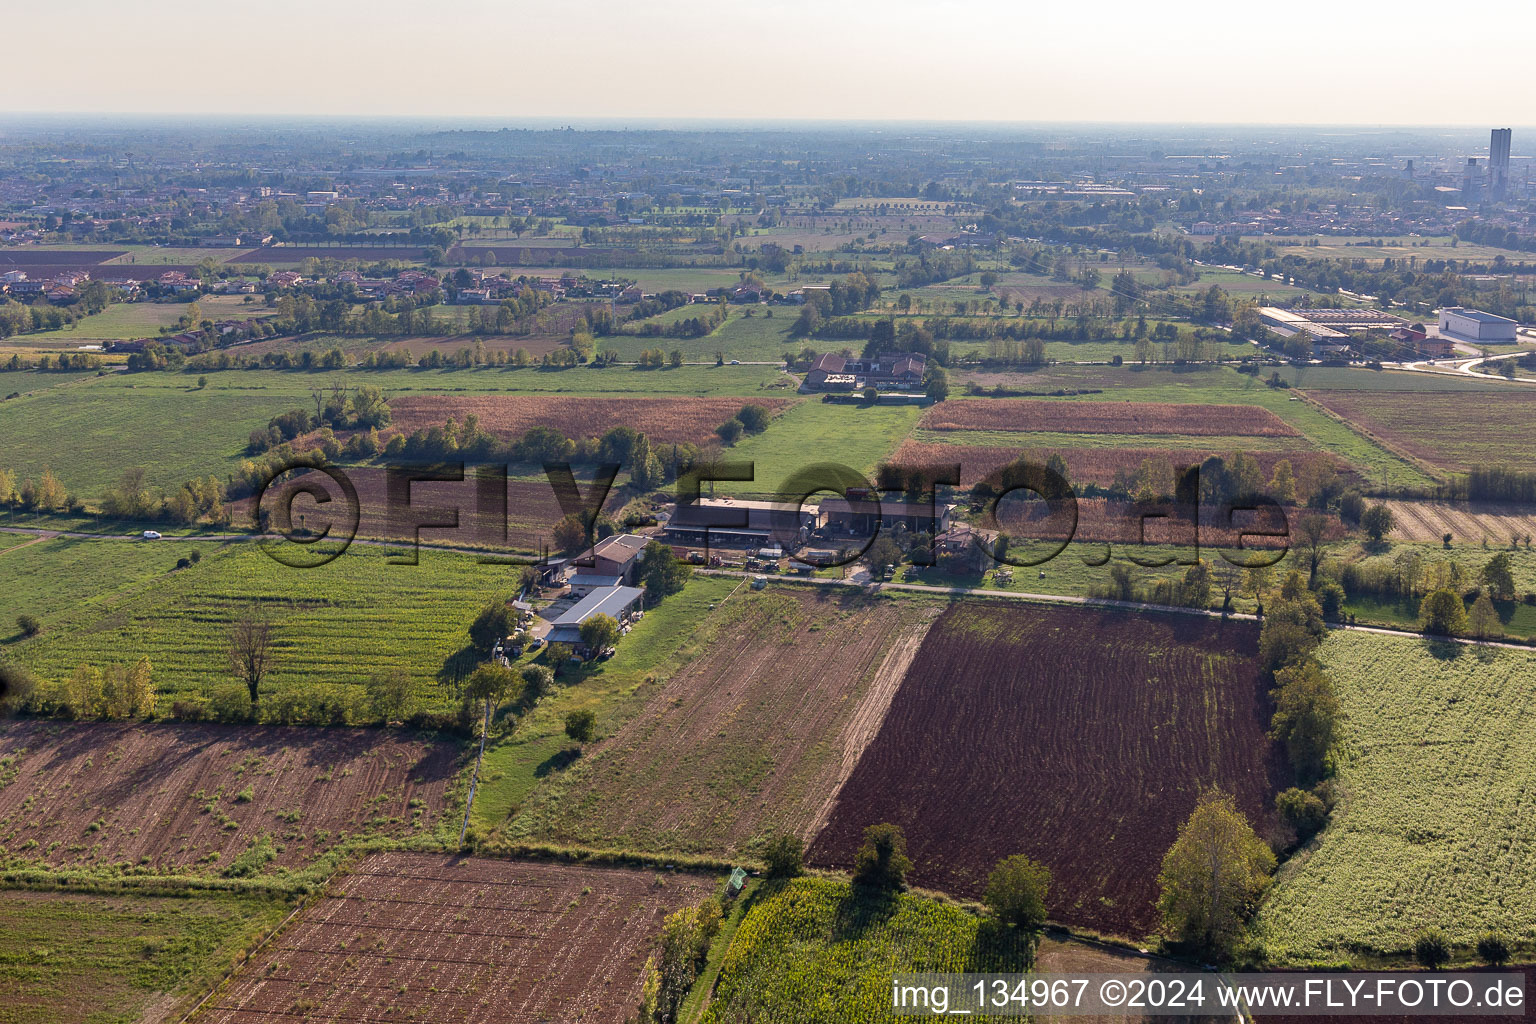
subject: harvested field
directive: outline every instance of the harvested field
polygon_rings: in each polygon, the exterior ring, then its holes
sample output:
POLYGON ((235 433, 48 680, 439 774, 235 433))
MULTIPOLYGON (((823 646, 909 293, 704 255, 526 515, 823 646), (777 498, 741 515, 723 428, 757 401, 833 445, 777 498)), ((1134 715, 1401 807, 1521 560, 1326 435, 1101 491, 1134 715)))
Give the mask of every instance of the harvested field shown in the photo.
MULTIPOLYGON (((466 467, 463 481, 417 481, 410 485, 410 507, 392 514, 388 493, 388 472, 383 466, 345 467, 345 473, 357 489, 360 508, 358 537, 407 540, 417 536, 416 522, 444 523, 449 525, 420 527, 420 538, 423 544, 489 548, 530 553, 554 546, 553 528, 564 516, 552 485, 545 477, 508 479, 505 516, 493 505, 482 505, 477 489, 477 467, 466 467)), ((300 495, 292 503, 292 517, 304 516, 304 526, 317 532, 330 522, 334 531, 342 531, 348 517, 341 504, 339 488, 327 478, 305 472, 286 476, 263 500, 264 509, 287 509, 288 495, 313 476, 334 496, 332 503, 320 504, 300 495)), ((250 523, 250 498, 231 504, 232 513, 240 523, 250 523)), ((613 513, 625 502, 615 487, 604 503, 604 512, 613 513)), ((288 529, 278 513, 272 518, 277 530, 288 529)), ((584 495, 590 482, 579 478, 584 495)))
POLYGON ((847 868, 868 825, 893 821, 906 831, 916 884, 977 897, 991 867, 1004 856, 1022 852, 1047 864, 1054 873, 1049 912, 1054 920, 1126 936, 1144 935, 1155 923, 1156 878, 1162 856, 1205 785, 1227 788, 1264 835, 1272 829, 1272 797, 1288 769, 1266 734, 1270 712, 1264 679, 1255 659, 1256 625, 1164 615, 970 603, 949 608, 929 632, 877 736, 844 786, 829 823, 811 845, 811 862, 847 868))
POLYGON ((458 747, 397 732, 351 729, 79 723, 21 720, 0 723, 0 780, 14 773, 0 791, 0 843, 13 854, 63 867, 140 863, 164 869, 211 863, 210 871, 224 871, 254 842, 266 835, 283 850, 274 861, 284 866, 300 865, 340 842, 343 834, 409 836, 432 829, 445 808, 446 792, 457 770, 458 747))
POLYGON ((1512 388, 1496 393, 1419 393, 1408 396, 1384 391, 1309 391, 1309 397, 1332 412, 1360 426, 1383 445, 1403 455, 1446 471, 1463 471, 1475 465, 1504 465, 1524 469, 1536 468, 1531 441, 1531 424, 1536 421, 1536 394, 1525 388, 1512 388))
POLYGON ((633 870, 467 859, 438 855, 380 854, 366 858, 251 963, 198 1019, 206 1024, 246 1024, 303 1019, 316 1022, 408 1020, 474 1021, 489 1024, 580 1021, 584 1024, 619 1024, 632 1018, 640 997, 644 964, 666 914, 710 896, 718 883, 706 877, 633 870))
POLYGON ((352 260, 371 262, 387 260, 418 261, 424 258, 425 252, 424 248, 411 246, 316 246, 295 245, 264 248, 246 252, 230 260, 230 263, 284 264, 297 263, 309 258, 352 260))
POLYGON ((1254 406, 1128 402, 983 399, 961 399, 942 402, 930 409, 918 424, 920 429, 938 430, 1035 431, 1210 436, 1300 437, 1299 432, 1270 411, 1254 406))
MULTIPOLYGON (((391 399, 392 426, 406 433, 441 425, 451 416, 461 425, 469 414, 478 417, 480 427, 505 439, 519 438, 534 426, 550 427, 572 438, 598 437, 616 426, 629 426, 645 434, 654 442, 705 445, 716 440, 715 428, 735 415, 748 402, 735 398, 621 398, 489 395, 474 396, 412 395, 391 399)), ((795 403, 791 398, 755 398, 750 401, 763 406, 774 416, 795 403)))
POLYGON ((1476 543, 1486 537, 1490 543, 1507 546, 1511 539, 1536 535, 1536 508, 1509 504, 1388 500, 1380 502, 1392 512, 1395 523, 1391 539, 1421 542, 1440 542, 1446 533, 1451 533, 1453 542, 1476 543))
POLYGON ((810 837, 880 725, 894 693, 934 616, 929 607, 786 585, 761 592, 741 591, 713 618, 690 665, 650 695, 644 711, 560 776, 548 779, 509 826, 510 836, 660 851, 718 853, 743 851, 781 829, 810 837))
MULTIPOLYGON (((1210 456, 1232 454, 1230 449, 1201 448, 1197 446, 1160 448, 1111 448, 1105 447, 1055 448, 933 443, 909 439, 902 444, 890 461, 897 466, 961 465, 961 486, 970 486, 1009 464, 1025 458, 1044 466, 1052 453, 1059 453, 1067 463, 1074 484, 1092 483, 1104 486, 1113 484, 1118 473, 1133 473, 1145 459, 1168 459, 1175 467, 1197 465, 1210 456)), ((1259 463, 1266 476, 1272 475, 1275 463, 1283 459, 1290 460, 1297 481, 1304 481, 1328 466, 1341 475, 1350 473, 1349 467, 1334 455, 1319 451, 1247 451, 1259 463)))

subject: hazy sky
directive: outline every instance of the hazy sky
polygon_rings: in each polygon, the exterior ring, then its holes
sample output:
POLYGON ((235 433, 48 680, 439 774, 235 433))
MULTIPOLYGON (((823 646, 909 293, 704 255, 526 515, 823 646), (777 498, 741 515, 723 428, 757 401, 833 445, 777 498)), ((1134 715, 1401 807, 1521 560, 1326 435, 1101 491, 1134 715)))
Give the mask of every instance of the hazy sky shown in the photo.
POLYGON ((415 115, 522 117, 679 117, 1054 121, 1265 122, 1379 124, 1529 124, 1533 73, 1525 62, 1536 39, 1536 5, 1527 0, 1487 0, 1462 6, 1309 0, 1260 5, 1226 0, 918 3, 907 0, 733 3, 728 0, 426 0, 210 2, 206 0, 77 0, 63 9, 40 3, 6 5, 7 89, 0 108, 16 111, 415 115))

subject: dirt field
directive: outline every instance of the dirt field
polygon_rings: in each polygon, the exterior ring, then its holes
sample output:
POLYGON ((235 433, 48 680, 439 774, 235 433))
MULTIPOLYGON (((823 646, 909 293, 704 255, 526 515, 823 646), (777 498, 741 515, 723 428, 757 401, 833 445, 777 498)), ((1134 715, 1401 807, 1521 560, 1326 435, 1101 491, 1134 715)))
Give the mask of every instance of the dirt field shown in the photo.
POLYGON ((1392 512, 1395 522, 1391 537, 1396 540, 1426 542, 1438 542, 1449 532, 1455 542, 1479 542, 1485 537, 1491 542, 1505 547, 1513 537, 1536 536, 1536 508, 1490 503, 1464 503, 1391 500, 1380 502, 1392 512))
POLYGON ((126 254, 127 250, 75 250, 46 247, 10 248, 0 249, 0 264, 8 268, 25 270, 31 275, 34 268, 64 268, 85 269, 126 254))
POLYGON ((200 1024, 248 1024, 302 1019, 314 1022, 403 1021, 473 1021, 489 1024, 580 1021, 584 1024, 618 1024, 631 1018, 639 1002, 644 964, 667 913, 702 900, 716 889, 717 881, 706 877, 631 870, 454 858, 440 855, 387 854, 370 856, 249 965, 198 1019, 200 1024))
POLYGON ((380 730, 138 724, 77 724, 24 720, 0 723, 0 780, 15 774, 0 790, 0 844, 14 854, 56 865, 100 865, 127 862, 170 868, 206 863, 223 872, 253 841, 264 835, 281 848, 276 864, 299 865, 335 845, 344 833, 408 836, 435 826, 458 763, 458 747, 380 730))
POLYGON ((1218 784, 1230 790, 1264 835, 1269 831, 1273 792, 1286 773, 1281 755, 1265 737, 1270 709, 1255 658, 1257 627, 1170 615, 1135 615, 1084 610, 971 603, 949 609, 928 634, 896 696, 885 722, 838 798, 831 820, 811 846, 812 863, 848 867, 866 825, 895 822, 906 831, 916 884, 976 897, 992 865, 1021 851, 1046 863, 1054 873, 1049 910, 1055 920, 1131 937, 1145 934, 1154 924, 1155 881, 1162 857, 1203 785, 1218 784))
POLYGON ((927 607, 786 585, 761 592, 739 591, 691 664, 650 695, 645 709, 611 738, 585 753, 563 778, 547 780, 510 827, 511 835, 628 848, 717 853, 739 851, 781 829, 811 837, 878 727, 935 613, 927 607))
MULTIPOLYGON (((689 443, 702 446, 716 440, 715 428, 735 415, 749 400, 738 398, 596 398, 553 396, 480 396, 408 395, 390 400, 393 427, 405 432, 442 425, 450 415, 461 425, 469 414, 477 415, 481 428, 505 439, 518 438, 535 426, 550 427, 572 438, 597 437, 616 426, 629 426, 646 434, 655 443, 689 443)), ((776 415, 795 402, 788 398, 751 399, 776 415)))
POLYGON ((1065 402, 1023 399, 965 399, 942 402, 930 409, 919 423, 919 429, 942 430, 1034 431, 1202 436, 1241 436, 1284 437, 1299 436, 1299 432, 1268 410, 1251 406, 1085 401, 1065 402))
POLYGON ((1503 465, 1530 470, 1536 462, 1531 439, 1531 424, 1536 421, 1536 394, 1525 388, 1510 388, 1508 393, 1417 393, 1410 396, 1389 392, 1347 391, 1310 391, 1307 396, 1342 417, 1360 425, 1388 448, 1443 470, 1460 471, 1475 465, 1503 465))
MULTIPOLYGON (((1058 452, 1067 463, 1072 482, 1077 485, 1092 483, 1104 486, 1113 484, 1118 472, 1133 473, 1146 458, 1166 458, 1174 467, 1197 465, 1210 456, 1231 454, 1230 450, 1200 448, 1197 444, 1175 448, 1115 448, 1105 447, 1051 448, 935 443, 910 439, 903 442, 889 462, 896 466, 961 465, 961 486, 969 487, 1005 466, 1024 457, 1043 467, 1053 452, 1058 452)), ((1303 481, 1314 471, 1330 464, 1340 475, 1350 474, 1349 467, 1333 455, 1315 451, 1248 451, 1259 463, 1266 477, 1272 474, 1274 465, 1282 459, 1289 459, 1298 481, 1303 481)))
MULTIPOLYGON (((343 467, 356 489, 360 507, 359 538, 410 539, 416 535, 415 522, 452 523, 457 509, 457 526, 420 527, 421 543, 525 552, 554 547, 553 530, 564 514, 548 479, 509 478, 504 517, 493 504, 481 506, 475 466, 466 467, 463 481, 420 481, 410 484, 410 507, 394 513, 389 502, 387 470, 381 466, 343 467)), ((292 518, 303 517, 303 526, 318 532, 328 524, 338 533, 347 519, 339 488, 327 478, 307 473, 285 476, 263 500, 263 507, 272 510, 287 508, 288 494, 295 494, 291 509, 292 518), (334 499, 323 505, 296 492, 299 486, 313 475, 334 499)), ((242 524, 250 523, 249 498, 231 504, 231 515, 242 524)), ((605 502, 604 512, 612 514, 624 505, 616 487, 605 502)), ((286 531, 287 525, 273 511, 275 528, 286 531)), ((585 495, 589 481, 578 481, 585 495)))

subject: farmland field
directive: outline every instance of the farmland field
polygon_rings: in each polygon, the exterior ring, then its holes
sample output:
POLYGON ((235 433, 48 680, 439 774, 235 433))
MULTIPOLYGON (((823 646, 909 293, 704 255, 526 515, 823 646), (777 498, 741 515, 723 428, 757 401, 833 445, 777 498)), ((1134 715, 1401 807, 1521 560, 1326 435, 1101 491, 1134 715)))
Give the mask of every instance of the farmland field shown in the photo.
POLYGON ((915 424, 920 414, 919 406, 859 405, 811 401, 801 402, 773 420, 766 432, 746 438, 721 453, 722 461, 755 463, 755 480, 746 482, 720 482, 712 485, 718 494, 773 494, 793 474, 814 462, 833 461, 868 475, 894 451, 915 424))
POLYGON ((640 1001, 643 966, 666 914, 704 899, 718 887, 709 877, 623 869, 466 859, 437 855, 382 854, 371 856, 338 881, 220 994, 198 1020, 212 1024, 303 1019, 328 1022, 375 1020, 469 1020, 498 1024, 544 1021, 624 1024, 640 1001))
POLYGON ((605 742, 589 749, 563 776, 537 790, 507 830, 510 836, 659 851, 706 852, 743 851, 775 831, 791 831, 808 838, 875 731, 935 612, 929 607, 826 592, 820 588, 781 587, 734 598, 694 639, 702 648, 686 668, 652 691, 646 709, 605 742))
MULTIPOLYGON (((711 333, 701 337, 685 338, 623 333, 598 339, 600 351, 616 353, 623 360, 634 360, 643 349, 679 350, 687 362, 714 361, 718 352, 725 360, 737 359, 746 362, 780 362, 785 351, 797 352, 808 346, 819 351, 838 350, 848 344, 844 340, 790 337, 790 332, 795 320, 789 311, 779 310, 775 316, 769 317, 759 313, 747 318, 736 312, 711 333)), ((664 322, 668 319, 682 319, 700 314, 700 307, 691 305, 637 323, 664 322)))
MULTIPOLYGON (((440 708, 457 705, 448 688, 435 679, 446 661, 467 642, 465 629, 482 606, 513 586, 508 568, 479 563, 477 556, 422 550, 419 565, 390 564, 386 548, 355 545, 345 554, 320 568, 300 569, 276 562, 251 543, 235 543, 208 551, 197 565, 155 577, 152 568, 139 562, 109 593, 95 594, 87 577, 75 605, 43 616, 44 633, 11 646, 8 655, 46 678, 65 678, 83 663, 100 667, 149 657, 162 699, 232 684, 225 658, 229 626, 246 606, 258 602, 272 620, 275 664, 263 689, 274 700, 307 691, 346 705, 361 698, 360 684, 378 672, 399 669, 413 681, 421 705, 440 708)), ((44 567, 52 542, 7 553, 4 559, 34 558, 44 567)), ((92 541, 89 553, 105 559, 130 546, 128 542, 92 541)), ((168 548, 160 553, 171 569, 174 551, 168 548)))
MULTIPOLYGON (((14 341, 58 341, 87 342, 158 337, 161 328, 174 325, 187 313, 189 303, 134 302, 110 304, 106 309, 63 328, 25 335, 14 341)), ((244 318, 270 315, 271 311, 255 305, 243 305, 239 297, 204 296, 197 300, 203 319, 244 318)))
POLYGON ((570 763, 571 743, 564 729, 564 716, 571 711, 593 711, 598 735, 612 734, 643 708, 654 687, 688 664, 700 650, 694 634, 709 632, 711 618, 732 616, 730 594, 743 588, 740 580, 728 577, 695 577, 682 592, 671 596, 652 609, 627 634, 611 660, 563 670, 562 681, 568 683, 541 701, 522 719, 513 734, 486 749, 481 781, 472 809, 475 828, 504 836, 502 828, 539 786, 560 784, 559 771, 570 763))
MULTIPOLYGON (((1088 483, 1109 486, 1120 472, 1134 473, 1145 459, 1165 459, 1175 466, 1199 464, 1210 455, 1227 456, 1237 451, 1254 457, 1267 477, 1272 475, 1275 464, 1283 459, 1290 461, 1297 477, 1303 479, 1326 465, 1341 473, 1350 468, 1326 452, 1301 450, 1265 450, 1235 439, 1233 444, 1200 446, 1197 440, 1181 443, 1171 441, 1165 446, 1149 446, 1149 438, 1115 438, 1128 446, 1086 444, 1084 436, 1060 435, 1053 438, 1019 434, 1013 445, 934 442, 916 438, 905 441, 890 460, 898 466, 960 465, 962 486, 968 486, 1022 457, 1044 466, 1052 453, 1059 453, 1068 465, 1071 481, 1077 485, 1088 483)), ((970 434, 956 434, 956 440, 970 439, 970 434)))
POLYGON ((891 1009, 891 977, 894 972, 1022 972, 1032 968, 1032 947, 1018 932, 982 919, 958 907, 912 895, 870 896, 834 879, 801 878, 785 883, 770 883, 752 896, 754 902, 725 954, 713 1000, 703 1018, 704 1024, 732 1024, 743 1021, 861 1024, 902 1020, 891 1009))
POLYGON ((0 435, 7 439, 0 461, 20 478, 39 479, 44 468, 51 468, 71 492, 92 501, 117 482, 127 467, 145 467, 149 485, 173 491, 190 478, 214 475, 222 478, 236 467, 251 430, 265 427, 272 417, 303 403, 302 399, 267 393, 196 388, 195 377, 163 375, 152 390, 135 388, 145 375, 125 386, 108 386, 108 378, 92 379, 0 403, 0 435))
POLYGON ((444 812, 448 790, 458 766, 458 745, 392 732, 370 730, 82 723, 21 720, 0 724, 0 779, 10 778, 0 791, 0 843, 11 855, 58 866, 142 865, 160 869, 199 868, 216 874, 237 867, 244 852, 262 840, 272 843, 271 856, 254 864, 265 871, 267 861, 289 868, 310 861, 349 836, 375 835, 401 837, 429 834, 444 812))
POLYGON ((1344 747, 1338 770, 1343 799, 1321 837, 1283 867, 1260 915, 1260 927, 1271 954, 1288 962, 1347 959, 1357 953, 1402 952, 1421 928, 1443 928, 1453 943, 1468 944, 1487 928, 1503 928, 1527 944, 1536 890, 1536 716, 1529 682, 1536 670, 1536 654, 1526 651, 1448 647, 1419 639, 1334 633, 1319 653, 1335 679, 1344 713, 1344 747))
POLYGON ((253 896, 178 896, 96 895, 8 890, 0 894, 0 1024, 58 1024, 69 1021, 112 1024, 175 1020, 213 981, 288 913, 291 907, 283 901, 253 896))
POLYGON ((1120 935, 1141 936, 1154 925, 1155 880, 1161 857, 1204 785, 1228 788, 1262 833, 1269 828, 1271 798, 1283 772, 1281 759, 1266 736, 1269 715, 1264 682, 1254 658, 1257 630, 1252 624, 1074 609, 968 604, 951 607, 929 632, 895 698, 884 724, 840 794, 829 823, 810 849, 814 864, 848 866, 867 825, 890 821, 905 828, 917 884, 977 896, 988 871, 1001 858, 1023 852, 1050 866, 1054 876, 1050 909, 1053 919, 1120 935))
POLYGON ((1536 396, 1521 388, 1479 395, 1474 399, 1454 394, 1420 394, 1405 402, 1402 396, 1386 393, 1328 391, 1315 393, 1312 397, 1331 411, 1364 427, 1389 447, 1446 471, 1463 471, 1472 466, 1501 465, 1529 469, 1534 463, 1529 425, 1536 420, 1536 396))
POLYGON ((929 409, 918 423, 921 429, 936 431, 996 431, 1215 436, 1296 437, 1301 433, 1269 411, 1248 406, 1169 404, 1126 402, 964 399, 943 402, 929 409))
MULTIPOLYGON (((550 480, 541 467, 509 466, 504 518, 493 504, 482 505, 476 466, 465 466, 463 480, 421 480, 410 483, 410 508, 395 512, 389 496, 389 469, 381 466, 350 466, 341 468, 356 489, 360 506, 358 537, 409 540, 419 535, 421 543, 529 554, 553 549, 553 530, 564 515, 550 480), (420 521, 448 524, 439 526, 416 526, 420 521)), ((284 476, 262 500, 262 507, 275 513, 278 530, 300 523, 316 531, 328 524, 340 531, 351 519, 340 503, 322 504, 302 496, 301 488, 317 481, 331 494, 340 496, 336 485, 319 474, 299 472, 284 476), (282 519, 290 494, 295 497, 286 522, 282 519)), ((247 529, 252 521, 249 497, 229 505, 233 523, 247 529)), ((626 494, 617 486, 610 490, 602 508, 605 514, 614 515, 626 502, 626 494)), ((588 494, 591 473, 579 465, 572 468, 584 495, 588 494)))
MULTIPOLYGON (((599 437, 614 427, 627 426, 646 434, 655 443, 689 443, 702 446, 716 441, 715 428, 736 414, 745 402, 729 398, 614 398, 538 396, 436 396, 414 395, 397 397, 390 402, 393 427, 404 432, 441 425, 450 415, 461 425, 469 414, 477 415, 480 427, 505 439, 519 438, 534 426, 550 427, 571 438, 599 437)), ((773 414, 781 413, 796 401, 787 397, 756 400, 773 414)))
POLYGON ((1445 533, 1451 533, 1454 542, 1474 543, 1486 538, 1492 543, 1501 547, 1507 546, 1511 539, 1536 535, 1536 508, 1511 504, 1387 500, 1380 502, 1392 512, 1395 524, 1391 535, 1394 539, 1415 542, 1440 542, 1445 533))

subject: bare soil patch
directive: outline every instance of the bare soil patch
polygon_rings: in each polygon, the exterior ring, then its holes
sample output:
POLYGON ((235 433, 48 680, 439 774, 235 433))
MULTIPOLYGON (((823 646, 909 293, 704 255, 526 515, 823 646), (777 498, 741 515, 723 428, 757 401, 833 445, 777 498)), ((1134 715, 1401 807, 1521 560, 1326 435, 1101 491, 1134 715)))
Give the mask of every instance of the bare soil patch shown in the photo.
POLYGON ((474 1021, 486 1024, 524 1024, 535 1021, 619 1024, 631 1018, 640 999, 644 963, 666 915, 713 893, 717 882, 706 877, 635 870, 458 858, 440 855, 380 854, 367 858, 245 968, 199 1019, 210 1024, 245 1024, 303 1019, 318 1022, 406 1020, 474 1021))
POLYGON ((1241 436, 1286 437, 1300 436, 1299 432, 1268 410, 1251 406, 1091 401, 1059 401, 1020 399, 960 399, 939 403, 926 412, 919 424, 919 429, 1182 435, 1187 436, 1241 436))
POLYGON ((973 602, 951 607, 928 633, 879 732, 843 788, 830 821, 810 848, 813 864, 849 867, 866 826, 889 821, 905 829, 916 884, 977 897, 993 864, 1021 852, 1047 863, 1054 877, 1049 909, 1053 919, 1118 935, 1144 935, 1155 923, 1156 878, 1162 857, 1204 785, 1226 787, 1264 835, 1273 827, 1272 796, 1288 774, 1281 755, 1266 735, 1270 712, 1265 680, 1256 662, 1257 626, 1176 615, 1145 615, 973 602))
POLYGON ((0 764, 11 761, 0 774, 0 844, 12 853, 60 867, 126 863, 171 868, 203 863, 220 872, 263 834, 282 849, 275 863, 287 866, 302 864, 337 844, 345 833, 408 836, 431 828, 445 808, 446 792, 458 767, 459 746, 398 732, 361 729, 86 723, 21 720, 0 723, 0 764))

